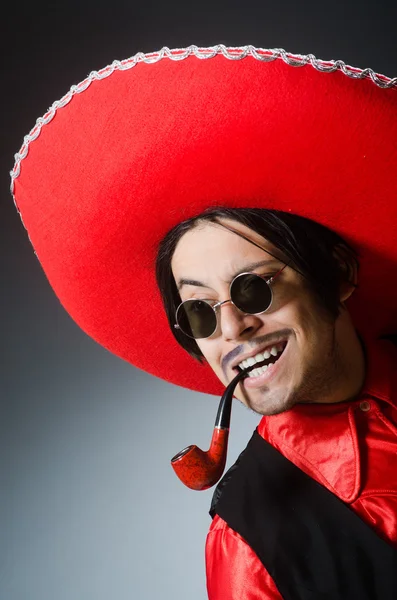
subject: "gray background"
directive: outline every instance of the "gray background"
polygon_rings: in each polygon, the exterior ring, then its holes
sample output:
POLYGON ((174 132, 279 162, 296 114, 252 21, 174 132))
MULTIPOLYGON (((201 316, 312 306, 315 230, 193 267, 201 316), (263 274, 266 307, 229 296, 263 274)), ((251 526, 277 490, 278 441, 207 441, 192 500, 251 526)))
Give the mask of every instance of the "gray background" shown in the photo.
MULTIPOLYGON (((24 136, 51 103, 93 70, 141 51, 151 51, 164 46, 208 45, 219 43, 284 48, 292 52, 313 53, 323 59, 340 58, 353 65, 373 68, 390 76, 397 75, 396 3, 358 3, 267 2, 187 3, 88 2, 9 4, 7 18, 3 15, 1 41, 3 45, 1 167, 1 226, 0 509, 0 600, 150 600, 155 598, 200 600, 205 598, 204 543, 210 519, 207 513, 212 492, 191 492, 176 479, 168 463, 171 456, 191 442, 208 448, 218 400, 214 397, 193 393, 155 379, 112 356, 81 332, 67 315, 52 292, 31 249, 8 192, 8 173, 24 136)), ((233 410, 229 465, 242 449, 259 419, 236 403, 233 410)))

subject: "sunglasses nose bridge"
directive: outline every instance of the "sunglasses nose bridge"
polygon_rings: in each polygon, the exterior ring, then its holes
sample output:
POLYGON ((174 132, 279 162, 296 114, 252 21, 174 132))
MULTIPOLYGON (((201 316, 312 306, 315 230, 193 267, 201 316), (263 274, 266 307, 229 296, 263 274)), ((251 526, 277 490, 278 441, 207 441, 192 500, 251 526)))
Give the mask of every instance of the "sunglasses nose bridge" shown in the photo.
POLYGON ((228 304, 232 305, 239 316, 247 316, 251 313, 248 313, 243 310, 236 305, 231 298, 228 299, 223 301, 216 304, 213 308, 215 311, 217 319, 217 321, 219 320, 221 313, 220 309, 225 305, 228 304))
POLYGON ((217 310, 221 308, 224 305, 228 303, 234 304, 231 298, 225 300, 220 302, 213 306, 214 309, 217 310))
POLYGON ((214 308, 216 312, 224 305, 227 304, 231 304, 237 311, 239 313, 245 316, 253 313, 250 313, 245 311, 240 308, 233 302, 232 297, 228 299, 223 301, 216 304, 213 308, 214 308))
POLYGON ((244 312, 234 303, 232 299, 228 299, 217 304, 215 309, 217 320, 217 329, 222 332, 222 335, 228 339, 240 339, 242 332, 255 326, 253 322, 249 324, 246 322, 246 318, 252 319, 255 315, 244 312), (228 304, 232 307, 232 311, 220 311, 219 309, 223 306, 228 304))
POLYGON ((212 308, 215 314, 216 320, 216 328, 213 333, 217 330, 219 330, 219 328, 221 324, 221 308, 225 305, 230 304, 234 306, 235 306, 231 298, 224 300, 213 305, 212 308))

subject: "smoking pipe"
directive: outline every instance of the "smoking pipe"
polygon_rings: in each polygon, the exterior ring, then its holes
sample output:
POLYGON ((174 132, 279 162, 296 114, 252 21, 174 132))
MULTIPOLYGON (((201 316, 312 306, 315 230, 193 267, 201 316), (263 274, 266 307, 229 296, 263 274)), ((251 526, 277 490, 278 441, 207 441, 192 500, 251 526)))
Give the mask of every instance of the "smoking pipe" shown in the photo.
POLYGON ((209 450, 205 452, 195 445, 191 445, 182 450, 171 459, 171 465, 179 479, 188 487, 195 490, 204 490, 210 488, 219 480, 223 473, 226 463, 228 439, 233 393, 238 383, 248 375, 249 369, 240 372, 229 384, 225 390, 220 401, 211 442, 209 450))

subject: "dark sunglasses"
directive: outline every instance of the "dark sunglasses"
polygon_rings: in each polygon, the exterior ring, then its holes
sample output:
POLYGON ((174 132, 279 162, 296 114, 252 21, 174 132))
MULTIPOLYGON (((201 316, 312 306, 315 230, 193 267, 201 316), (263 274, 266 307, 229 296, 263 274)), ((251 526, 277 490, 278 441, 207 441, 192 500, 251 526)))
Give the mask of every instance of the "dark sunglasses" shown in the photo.
POLYGON ((230 299, 220 302, 198 299, 189 299, 182 302, 176 310, 176 323, 173 327, 179 330, 190 338, 199 339, 207 338, 214 334, 217 328, 217 311, 224 304, 230 302, 243 313, 257 315, 266 312, 272 304, 273 296, 271 285, 275 279, 285 268, 287 263, 271 278, 252 273, 241 273, 234 278, 230 285, 230 299))

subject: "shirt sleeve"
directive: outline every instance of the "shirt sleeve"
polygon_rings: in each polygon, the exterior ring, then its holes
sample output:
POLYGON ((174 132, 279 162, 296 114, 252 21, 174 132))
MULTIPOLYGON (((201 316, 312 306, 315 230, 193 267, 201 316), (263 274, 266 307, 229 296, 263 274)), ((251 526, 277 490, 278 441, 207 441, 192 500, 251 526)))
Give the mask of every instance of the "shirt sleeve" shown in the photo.
POLYGON ((240 535, 230 528, 219 516, 215 516, 207 537, 206 554, 207 591, 209 600, 283 600, 273 580, 255 553, 240 535))

